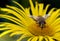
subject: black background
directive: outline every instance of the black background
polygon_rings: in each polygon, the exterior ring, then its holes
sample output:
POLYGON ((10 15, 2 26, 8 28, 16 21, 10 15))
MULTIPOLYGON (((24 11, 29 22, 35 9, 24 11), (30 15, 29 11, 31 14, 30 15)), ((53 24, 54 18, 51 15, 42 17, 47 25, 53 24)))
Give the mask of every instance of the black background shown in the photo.
MULTIPOLYGON (((48 4, 51 4, 52 7, 60 8, 60 0, 38 0, 39 4, 40 2, 46 4, 44 5, 48 4)), ((7 3, 9 6, 11 4, 11 0, 0 0, 0 7, 5 7, 7 3)), ((28 1, 29 2, 28 0, 24 1, 25 0, 18 0, 19 3, 26 7, 27 6, 25 6, 28 2, 28 6, 29 5, 28 1), (26 4, 24 4, 25 2, 26 4)), ((35 1, 36 1, 37 0, 35 0, 35 1)))

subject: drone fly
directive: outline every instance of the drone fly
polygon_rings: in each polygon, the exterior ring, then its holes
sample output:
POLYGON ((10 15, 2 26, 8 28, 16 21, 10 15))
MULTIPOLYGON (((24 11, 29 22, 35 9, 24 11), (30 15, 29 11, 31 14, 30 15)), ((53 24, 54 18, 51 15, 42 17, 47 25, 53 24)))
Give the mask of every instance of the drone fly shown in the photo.
POLYGON ((51 15, 47 14, 44 16, 36 16, 38 17, 30 15, 31 18, 35 21, 36 21, 37 24, 39 24, 39 26, 43 29, 46 23, 45 21, 46 19, 47 18, 51 15))

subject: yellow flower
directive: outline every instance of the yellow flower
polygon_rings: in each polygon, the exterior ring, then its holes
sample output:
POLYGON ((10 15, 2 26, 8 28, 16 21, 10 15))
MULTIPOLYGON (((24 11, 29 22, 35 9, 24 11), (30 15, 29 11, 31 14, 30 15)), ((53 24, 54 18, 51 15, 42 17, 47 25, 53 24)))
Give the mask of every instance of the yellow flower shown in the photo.
POLYGON ((21 35, 21 37, 19 39, 17 39, 17 41, 21 41, 23 38, 30 37, 27 39, 27 41, 60 41, 60 17, 58 17, 60 15, 60 9, 53 8, 49 11, 48 14, 46 14, 47 11, 50 5, 49 4, 44 8, 44 4, 43 3, 38 3, 37 2, 35 3, 35 8, 34 5, 33 5, 32 0, 29 0, 30 3, 30 7, 29 8, 25 8, 18 3, 17 2, 13 1, 16 4, 20 7, 20 9, 16 7, 7 5, 7 8, 1 8, 2 11, 7 12, 6 14, 0 14, 0 18, 5 18, 5 19, 8 19, 10 21, 13 21, 9 23, 9 22, 3 22, 2 24, 0 23, 0 30, 5 30, 4 32, 0 34, 0 37, 3 37, 4 35, 6 35, 10 33, 10 36, 12 37, 12 36, 14 36, 14 35, 21 35), (39 18, 41 20, 40 17, 37 16, 41 16, 43 20, 44 19, 45 20, 39 21, 39 20, 36 20, 39 18), (42 22, 41 24, 40 22, 42 22), (45 22, 45 24, 43 24, 45 22), (43 8, 44 8, 44 9, 43 8), (32 15, 31 15, 32 14, 32 15), (39 22, 38 21, 39 21, 39 22), (12 23, 13 22, 13 23, 12 23), (22 35, 21 34, 22 34, 22 35))

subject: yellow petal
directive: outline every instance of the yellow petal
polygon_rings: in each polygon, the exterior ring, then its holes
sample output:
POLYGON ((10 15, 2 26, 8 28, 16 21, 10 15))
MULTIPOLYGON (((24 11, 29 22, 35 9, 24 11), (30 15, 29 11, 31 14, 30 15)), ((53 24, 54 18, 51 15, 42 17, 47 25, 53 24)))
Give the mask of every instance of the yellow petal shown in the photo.
POLYGON ((9 28, 0 28, 0 30, 7 30, 11 28, 9 28))
POLYGON ((16 31, 10 34, 11 37, 15 35, 23 34, 23 32, 21 31, 16 31))
POLYGON ((22 22, 16 18, 15 17, 9 16, 8 15, 0 14, 0 19, 2 17, 2 18, 5 18, 11 21, 13 21, 14 23, 17 23, 18 25, 22 25, 20 24, 22 22), (18 21, 18 22, 17 22, 18 21), (20 23, 19 22, 20 22, 20 23))
POLYGON ((18 18, 21 18, 19 16, 21 15, 17 13, 17 12, 7 8, 1 8, 1 10, 7 12, 7 14, 12 14, 18 18))
MULTIPOLYGON (((27 23, 30 24, 28 23, 30 19, 28 18, 28 14, 30 14, 29 9, 29 7, 27 10, 26 8, 24 13, 22 10, 12 6, 8 6, 8 5, 6 6, 18 12, 20 16, 19 20, 20 18, 23 22, 23 19, 28 22, 25 23, 27 23), (27 19, 28 19, 28 20, 27 21, 27 19)), ((31 21, 30 20, 30 22, 31 22, 31 21)))
POLYGON ((19 31, 25 31, 26 29, 20 26, 10 23, 7 23, 7 22, 0 25, 5 26, 4 28, 9 28, 13 30, 19 30, 17 31, 21 30, 19 31), (13 26, 12 27, 12 25, 13 25, 13 26))
POLYGON ((57 25, 54 29, 55 32, 59 32, 60 30, 60 25, 57 25))
POLYGON ((47 13, 51 15, 54 11, 56 8, 53 8, 47 13))
POLYGON ((24 32, 23 30, 24 34, 16 41, 19 41, 26 37, 28 37, 35 36, 33 35, 29 32, 25 30, 24 32))
POLYGON ((53 38, 48 36, 46 37, 50 40, 48 41, 56 41, 54 40, 53 39, 53 38))
POLYGON ((27 18, 30 14, 30 10, 29 12, 30 8, 25 8, 25 14, 27 18))
POLYGON ((17 2, 13 0, 13 2, 19 6, 24 10, 25 10, 24 7, 17 2))
POLYGON ((49 39, 48 37, 49 41, 56 41, 54 40, 53 39, 49 37, 49 39))
POLYGON ((31 41, 33 37, 31 37, 26 41, 31 41))
MULTIPOLYGON (((43 13, 44 11, 43 15, 46 15, 46 13, 50 5, 48 4, 44 10, 43 13)), ((48 12, 48 14, 49 14, 49 13, 48 12)))
POLYGON ((35 2, 36 6, 35 7, 35 14, 33 14, 34 16, 38 16, 38 4, 39 3, 35 2))
POLYGON ((58 18, 53 22, 52 22, 51 26, 54 27, 55 27, 60 24, 60 18, 58 18))
POLYGON ((23 17, 25 17, 25 15, 24 11, 16 7, 12 6, 6 5, 6 7, 10 8, 18 12, 18 14, 22 16, 23 17))
POLYGON ((38 37, 36 36, 32 38, 31 41, 37 41, 38 39, 38 37))
POLYGON ((45 4, 41 3, 39 5, 39 15, 42 16, 43 16, 43 14, 44 10, 43 12, 44 5, 45 4))
POLYGON ((33 6, 32 0, 29 0, 31 8, 31 9, 33 16, 35 15, 35 11, 34 4, 33 6))
POLYGON ((43 38, 47 41, 49 40, 47 37, 43 38))
POLYGON ((53 38, 60 41, 60 32, 56 33, 53 35, 53 38))
POLYGON ((10 30, 6 31, 0 34, 0 37, 2 37, 7 34, 11 33, 13 30, 10 30))
MULTIPOLYGON (((25 8, 20 4, 15 1, 13 1, 14 3, 21 7, 21 9, 18 10, 21 11, 22 13, 25 14, 26 17, 26 14, 25 11, 26 11, 25 8), (21 10, 21 9, 23 9, 21 10), (22 11, 22 10, 24 10, 22 11), (24 12, 23 11, 24 11, 24 12)), ((27 13, 30 14, 30 13, 27 13)), ((29 12, 29 11, 28 12, 29 12)))
POLYGON ((42 41, 43 40, 43 36, 39 36, 39 41, 42 41))
MULTIPOLYGON (((32 20, 28 17, 28 16, 23 18, 21 15, 14 11, 6 8, 1 8, 2 11, 7 11, 9 13, 7 14, 12 14, 19 18, 22 23, 22 24, 26 24, 27 26, 32 23, 34 21, 32 20), (30 21, 31 23, 29 23, 30 21), (28 20, 27 21, 27 19, 28 19, 28 20)), ((20 11, 22 12, 21 9, 20 11)), ((11 8, 13 8, 12 6, 11 8)), ((15 9, 15 8, 14 7, 14 9, 15 9)), ((22 14, 22 13, 21 12, 21 14, 22 14)))
POLYGON ((17 41, 21 41, 22 39, 27 37, 25 34, 23 35, 18 39, 17 40, 17 41))
POLYGON ((31 23, 35 21, 32 20, 32 18, 30 18, 30 13, 29 9, 31 8, 25 8, 25 15, 27 15, 26 17, 26 21, 29 23, 30 21, 31 23), (28 19, 28 20, 27 21, 27 19, 28 19))
POLYGON ((55 22, 55 19, 60 15, 59 11, 60 13, 60 9, 59 9, 55 11, 54 11, 50 17, 50 19, 46 22, 50 25, 54 20, 55 22), (52 19, 53 19, 53 20, 52 21, 52 19))

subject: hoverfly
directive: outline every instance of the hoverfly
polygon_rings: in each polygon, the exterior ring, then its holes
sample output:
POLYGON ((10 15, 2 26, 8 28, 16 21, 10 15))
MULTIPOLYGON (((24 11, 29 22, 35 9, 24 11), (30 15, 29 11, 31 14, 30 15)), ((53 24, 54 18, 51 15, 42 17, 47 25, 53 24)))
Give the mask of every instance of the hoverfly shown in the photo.
POLYGON ((31 18, 35 21, 36 21, 37 24, 39 24, 39 26, 43 29, 46 23, 45 20, 51 15, 47 14, 44 16, 34 16, 30 15, 31 18))

